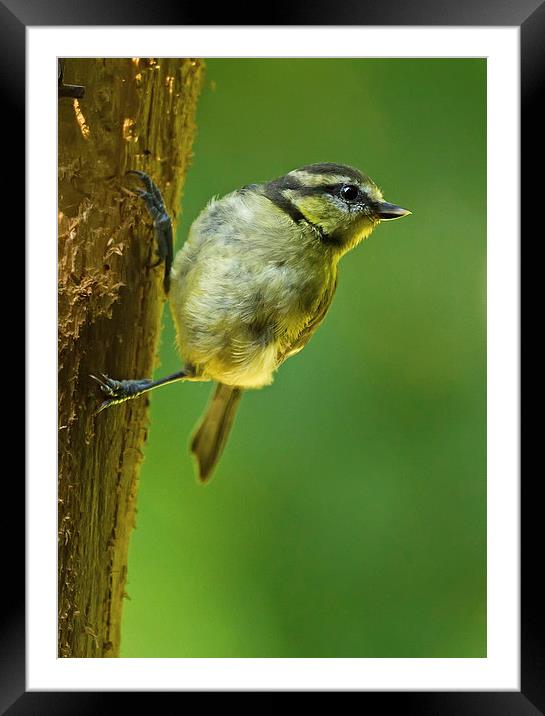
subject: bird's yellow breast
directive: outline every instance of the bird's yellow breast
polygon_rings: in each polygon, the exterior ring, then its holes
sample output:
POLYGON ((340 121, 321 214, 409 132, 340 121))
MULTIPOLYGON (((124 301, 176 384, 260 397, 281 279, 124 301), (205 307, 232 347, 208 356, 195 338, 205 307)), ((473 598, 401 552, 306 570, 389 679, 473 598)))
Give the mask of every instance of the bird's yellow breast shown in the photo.
POLYGON ((312 230, 305 227, 297 227, 263 197, 254 196, 251 202, 246 196, 243 201, 235 194, 210 204, 192 226, 187 242, 175 259, 171 277, 171 307, 177 330, 178 344, 184 360, 194 368, 197 376, 243 387, 259 387, 270 383, 281 356, 287 356, 290 347, 309 324, 334 278, 333 260, 312 230))

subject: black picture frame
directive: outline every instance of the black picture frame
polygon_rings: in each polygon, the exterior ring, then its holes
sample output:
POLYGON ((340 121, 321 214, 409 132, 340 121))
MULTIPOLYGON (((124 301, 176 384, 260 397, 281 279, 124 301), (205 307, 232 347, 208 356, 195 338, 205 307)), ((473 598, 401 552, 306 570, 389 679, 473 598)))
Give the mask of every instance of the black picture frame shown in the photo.
MULTIPOLYGON (((21 142, 4 142, 20 148, 14 158, 9 161, 9 214, 18 218, 23 216, 25 97, 25 30, 27 26, 106 25, 209 25, 210 14, 214 16, 214 25, 270 25, 519 26, 521 35, 521 235, 529 233, 529 222, 542 202, 540 181, 533 180, 540 170, 536 139, 543 136, 543 100, 545 81, 545 4, 542 0, 411 0, 351 0, 334 3, 318 0, 311 4, 295 0, 265 6, 237 4, 214 8, 186 2, 170 3, 160 0, 133 0, 129 3, 95 0, 83 3, 76 0, 0 0, 0 34, 2 109, 0 113, 4 139, 19 137, 21 142)), ((545 633, 538 564, 542 562, 539 486, 539 475, 521 480, 521 602, 520 691, 466 692, 358 692, 364 707, 398 709, 410 714, 444 716, 451 714, 509 716, 545 714, 545 633)), ((123 704, 117 693, 85 692, 27 692, 25 687, 24 548, 23 519, 15 526, 6 517, 3 521, 4 539, 4 591, 5 604, 1 612, 0 659, 0 712, 16 716, 31 714, 94 714, 129 708, 131 693, 123 693, 123 704)), ((14 515, 13 505, 23 510, 23 482, 12 478, 3 482, 4 503, 14 515)), ((15 233, 8 245, 12 248, 18 243, 23 221, 19 219, 15 233)), ((139 706, 143 704, 156 694, 138 693, 139 706)), ((184 694, 169 692, 162 695, 180 699, 184 694)))

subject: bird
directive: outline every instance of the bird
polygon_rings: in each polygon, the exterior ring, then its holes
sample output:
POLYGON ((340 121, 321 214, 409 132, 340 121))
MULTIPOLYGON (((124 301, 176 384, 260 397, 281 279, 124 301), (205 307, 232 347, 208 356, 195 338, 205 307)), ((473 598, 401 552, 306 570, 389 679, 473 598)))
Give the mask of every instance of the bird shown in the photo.
POLYGON ((172 225, 158 187, 145 171, 131 170, 141 181, 144 188, 137 189, 153 219, 159 256, 164 263, 164 285, 176 329, 176 339, 183 369, 162 379, 115 380, 102 373, 100 378, 93 375, 107 397, 96 412, 133 398, 162 385, 180 381, 213 381, 218 385, 191 442, 191 451, 196 459, 198 481, 208 483, 225 446, 243 391, 269 386, 282 362, 302 350, 326 317, 337 286, 339 260, 366 239, 380 223, 411 215, 409 210, 385 201, 381 190, 369 176, 349 165, 327 162, 304 165, 268 182, 249 184, 220 198, 212 198, 191 225, 186 242, 173 258, 172 225))

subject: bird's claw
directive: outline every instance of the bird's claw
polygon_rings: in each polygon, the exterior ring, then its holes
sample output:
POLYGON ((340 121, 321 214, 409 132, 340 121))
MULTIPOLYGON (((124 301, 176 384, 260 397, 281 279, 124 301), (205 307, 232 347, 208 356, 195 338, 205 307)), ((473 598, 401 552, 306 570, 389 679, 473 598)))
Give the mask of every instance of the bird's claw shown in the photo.
POLYGON ((145 189, 135 188, 135 193, 144 200, 149 213, 153 220, 154 227, 157 241, 159 260, 156 265, 164 261, 165 265, 164 280, 164 289, 167 294, 170 287, 170 274, 173 258, 173 246, 172 223, 169 215, 166 209, 160 190, 147 173, 140 170, 128 170, 126 174, 133 174, 141 180, 145 189))
POLYGON ((149 389, 152 383, 149 379, 133 380, 114 380, 101 372, 100 377, 91 374, 90 377, 96 381, 107 398, 99 407, 95 414, 98 414, 108 407, 112 405, 121 403, 136 397, 149 389))
POLYGON ((96 416, 111 405, 121 401, 115 400, 116 388, 115 384, 119 381, 115 381, 104 374, 100 374, 101 378, 91 374, 90 377, 96 381, 103 392, 109 396, 109 398, 102 402, 98 409, 94 412, 96 416))
POLYGON ((109 378, 106 374, 101 373, 101 378, 91 374, 90 377, 94 379, 99 385, 102 391, 111 397, 116 397, 122 385, 122 382, 109 378))
POLYGON ((134 190, 137 195, 144 199, 149 212, 155 222, 160 219, 168 218, 168 214, 160 190, 147 173, 139 170, 129 170, 125 173, 137 175, 143 184, 146 190, 138 188, 134 190))
POLYGON ((109 406, 123 402, 134 396, 127 391, 126 383, 129 381, 118 381, 109 377, 101 372, 100 378, 91 374, 90 377, 94 379, 98 384, 103 393, 105 393, 108 397, 99 407, 95 413, 97 415, 109 406))

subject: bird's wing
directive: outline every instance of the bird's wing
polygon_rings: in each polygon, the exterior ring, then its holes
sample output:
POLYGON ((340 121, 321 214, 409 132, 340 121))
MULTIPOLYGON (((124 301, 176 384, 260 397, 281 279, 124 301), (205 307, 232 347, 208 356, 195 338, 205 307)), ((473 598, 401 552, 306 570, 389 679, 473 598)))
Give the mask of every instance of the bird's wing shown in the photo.
POLYGON ((278 365, 289 357, 300 351, 307 343, 323 321, 332 301, 337 285, 337 274, 336 274, 327 291, 325 291, 312 317, 294 341, 281 352, 278 357, 278 365))

